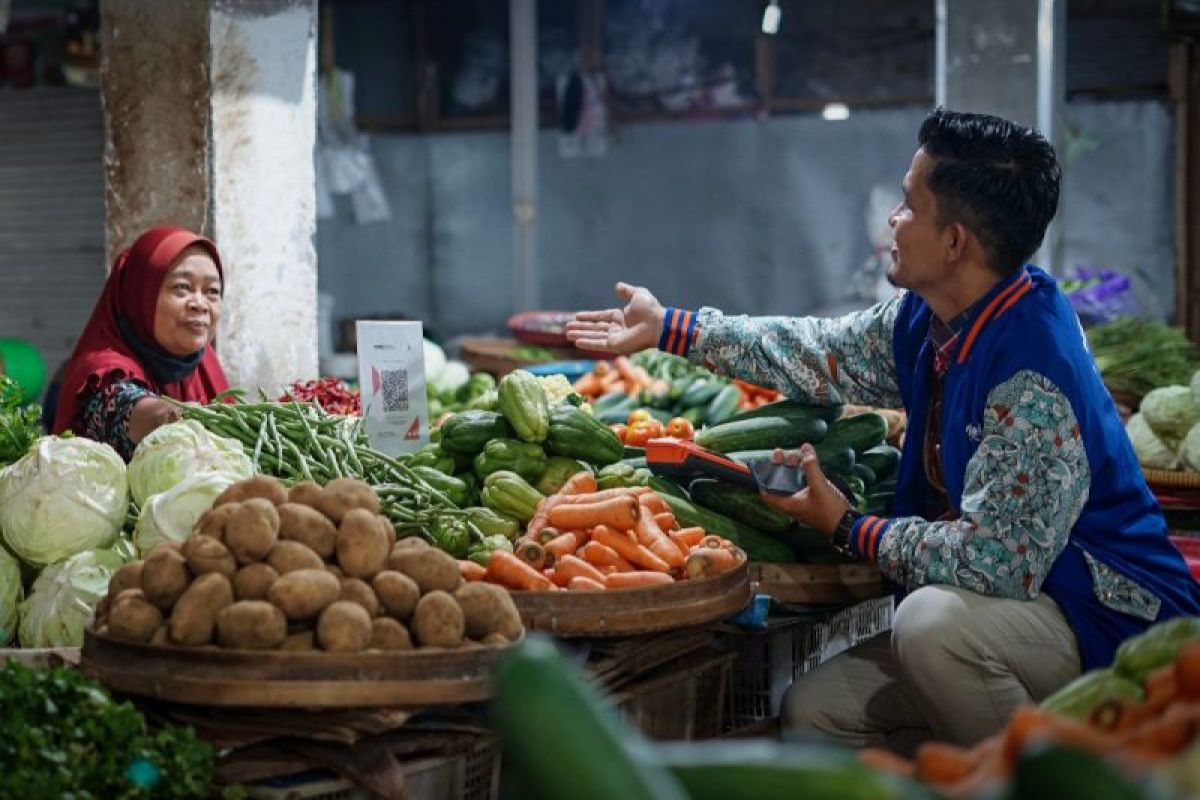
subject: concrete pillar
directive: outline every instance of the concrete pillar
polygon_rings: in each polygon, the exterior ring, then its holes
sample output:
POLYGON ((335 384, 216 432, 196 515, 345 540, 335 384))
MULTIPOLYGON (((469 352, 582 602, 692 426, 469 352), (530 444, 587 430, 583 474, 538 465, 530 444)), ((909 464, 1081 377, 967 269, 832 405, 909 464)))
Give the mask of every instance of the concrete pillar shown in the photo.
POLYGON ((180 224, 212 236, 222 251, 227 286, 217 348, 232 385, 274 393, 291 381, 317 375, 317 298, 313 153, 315 130, 316 0, 107 0, 102 5, 102 87, 106 132, 106 225, 110 260, 146 228, 161 224, 180 224))
MULTIPOLYGON (((994 114, 1038 129, 1055 146, 1062 164, 1065 160, 1064 122, 1066 45, 1066 0, 936 0, 936 102, 953 110, 994 114)), ((1058 215, 1034 261, 1041 266, 1056 270, 1062 266, 1061 201, 1058 215)))
POLYGON ((512 197, 514 227, 513 238, 515 302, 517 310, 534 310, 540 307, 540 290, 537 261, 538 189, 538 138, 539 134, 537 68, 537 0, 510 0, 510 46, 512 197))

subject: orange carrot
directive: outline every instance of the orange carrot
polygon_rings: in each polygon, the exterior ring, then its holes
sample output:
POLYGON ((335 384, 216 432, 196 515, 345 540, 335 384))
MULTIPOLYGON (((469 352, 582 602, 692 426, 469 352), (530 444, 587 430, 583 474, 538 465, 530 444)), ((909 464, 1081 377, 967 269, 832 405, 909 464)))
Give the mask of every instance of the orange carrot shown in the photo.
POLYGON ((579 576, 593 580, 601 584, 605 583, 604 576, 594 566, 575 556, 567 554, 556 564, 556 578, 555 582, 561 585, 564 581, 568 583, 573 578, 579 576))
POLYGON ((638 543, 630 534, 601 525, 596 527, 593 531, 593 540, 608 546, 633 565, 640 568, 664 573, 669 571, 669 566, 663 560, 646 548, 638 543))
POLYGON ((638 501, 632 497, 618 497, 594 503, 566 504, 557 505, 549 511, 548 522, 561 530, 588 528, 598 525, 606 525, 620 530, 631 529, 638 521, 638 501))
POLYGON ((699 545, 706 535, 706 531, 702 528, 698 527, 688 527, 669 532, 669 536, 686 552, 699 545))
POLYGON ((546 526, 549 512, 554 506, 564 501, 567 497, 560 495, 553 495, 538 502, 535 513, 527 525, 523 538, 537 540, 542 530, 546 526))
POLYGON ((573 387, 578 394, 594 397, 599 395, 602 390, 602 385, 601 380, 594 372, 590 372, 580 378, 574 383, 573 387))
POLYGON ((683 552, 663 532, 656 523, 652 513, 644 504, 639 506, 639 513, 637 523, 634 530, 639 542, 661 559, 671 568, 677 568, 683 566, 686 559, 683 552))
POLYGON ((667 532, 677 530, 679 526, 675 517, 671 512, 662 512, 654 515, 654 521, 662 531, 667 532))
POLYGON ((649 487, 619 487, 611 489, 597 491, 588 494, 570 495, 556 494, 541 503, 547 503, 552 498, 555 502, 551 506, 566 504, 590 504, 622 497, 632 497, 637 498, 652 491, 649 487))
POLYGON ((857 751, 856 755, 859 761, 871 768, 906 778, 914 778, 915 768, 913 762, 880 747, 878 748, 873 747, 857 751))
POLYGON ((608 589, 643 588, 647 587, 671 584, 675 582, 671 576, 662 572, 648 571, 632 571, 634 572, 614 573, 605 577, 605 584, 608 589))
POLYGON ((547 554, 553 556, 556 564, 565 556, 573 553, 580 545, 579 537, 577 533, 573 531, 568 531, 556 537, 544 546, 547 554))
POLYGON ((486 568, 476 562, 468 560, 458 560, 458 564, 460 573, 465 581, 471 582, 484 580, 486 573, 486 568))
POLYGON ((492 551, 486 570, 486 577, 489 581, 500 584, 509 588, 521 590, 542 591, 551 589, 553 585, 546 577, 528 563, 515 555, 506 551, 497 549, 492 551))
POLYGON ((1189 699, 1200 699, 1200 642, 1194 642, 1185 646, 1180 653, 1175 663, 1176 681, 1177 689, 1180 696, 1189 699))
POLYGON ((537 532, 536 536, 527 536, 525 537, 533 540, 544 546, 564 534, 556 528, 547 526, 537 532))
POLYGON ((652 491, 639 496, 639 503, 647 508, 654 514, 670 513, 670 509, 658 494, 652 491))
POLYGON ((540 570, 545 566, 546 560, 546 552, 544 547, 536 541, 526 540, 519 540, 514 547, 514 554, 521 560, 528 564, 536 570, 540 570))
POLYGON ((574 591, 602 591, 606 589, 605 583, 596 581, 581 575, 577 575, 570 580, 567 585, 568 589, 574 591))
POLYGON ((593 474, 585 470, 581 470, 570 477, 563 485, 557 494, 562 495, 586 495, 597 491, 597 483, 593 474))
POLYGON ((596 567, 611 566, 615 567, 618 563, 620 557, 616 551, 607 546, 595 541, 588 541, 579 551, 580 556, 589 563, 596 567))
POLYGON ((689 578, 701 578, 721 574, 737 567, 740 562, 738 555, 733 551, 724 549, 698 548, 688 556, 686 563, 686 571, 689 578))
MULTIPOLYGON (((618 356, 612 363, 626 384, 627 388, 631 385, 637 387, 638 390, 648 387, 652 382, 645 370, 633 364, 627 356, 618 356)), ((627 394, 633 395, 635 393, 627 390, 627 394)))

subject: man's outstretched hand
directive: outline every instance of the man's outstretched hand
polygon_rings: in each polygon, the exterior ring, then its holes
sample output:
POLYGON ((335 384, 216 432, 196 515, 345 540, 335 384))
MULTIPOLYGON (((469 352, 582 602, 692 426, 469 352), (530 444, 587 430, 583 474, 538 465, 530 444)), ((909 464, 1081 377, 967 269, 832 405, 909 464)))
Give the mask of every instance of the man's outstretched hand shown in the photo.
POLYGON ((805 444, 798 450, 785 451, 777 448, 772 455, 772 463, 802 467, 806 484, 804 489, 790 496, 777 496, 764 493, 760 496, 768 503, 800 522, 830 536, 834 532, 844 513, 851 506, 846 498, 825 476, 821 469, 814 448, 809 444, 805 444))
POLYGON ((566 337, 580 349, 626 355, 657 346, 660 337, 664 316, 664 309, 658 301, 647 289, 620 282, 615 287, 617 296, 625 303, 624 309, 612 308, 604 310, 578 312, 574 320, 566 325, 566 337))

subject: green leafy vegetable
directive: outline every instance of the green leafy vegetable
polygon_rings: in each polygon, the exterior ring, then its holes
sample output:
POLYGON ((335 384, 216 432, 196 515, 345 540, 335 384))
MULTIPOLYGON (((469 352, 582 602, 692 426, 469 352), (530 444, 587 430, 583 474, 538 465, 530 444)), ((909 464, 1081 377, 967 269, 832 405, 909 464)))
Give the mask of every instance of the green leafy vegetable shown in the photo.
POLYGON ((23 798, 69 797, 78 800, 131 800, 137 798, 192 798, 212 796, 213 747, 198 738, 191 728, 167 727, 150 732, 141 714, 129 704, 115 702, 106 690, 73 670, 64 668, 31 670, 12 660, 0 669, 0 763, 0 797, 23 798))
POLYGON ((21 388, 11 378, 0 374, 0 466, 11 463, 21 458, 42 433, 41 422, 41 409, 36 405, 23 405, 21 388))
POLYGON ((1159 323, 1132 318, 1122 318, 1109 323, 1091 328, 1087 334, 1097 366, 1107 386, 1113 391, 1129 394, 1140 398, 1157 387, 1189 383, 1193 375, 1200 366, 1195 349, 1182 330, 1159 323))

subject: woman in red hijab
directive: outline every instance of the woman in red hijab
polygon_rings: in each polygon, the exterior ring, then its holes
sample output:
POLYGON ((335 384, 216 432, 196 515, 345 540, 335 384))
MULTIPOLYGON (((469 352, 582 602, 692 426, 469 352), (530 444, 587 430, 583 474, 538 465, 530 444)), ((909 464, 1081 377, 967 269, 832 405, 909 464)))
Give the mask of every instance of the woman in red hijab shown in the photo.
POLYGON ((179 227, 158 227, 145 232, 117 260, 108 277, 99 300, 67 366, 53 426, 56 433, 66 430, 112 445, 127 461, 139 441, 155 428, 179 418, 176 408, 161 398, 207 403, 228 387, 212 344, 222 307, 223 275, 218 251, 212 241, 179 227))

